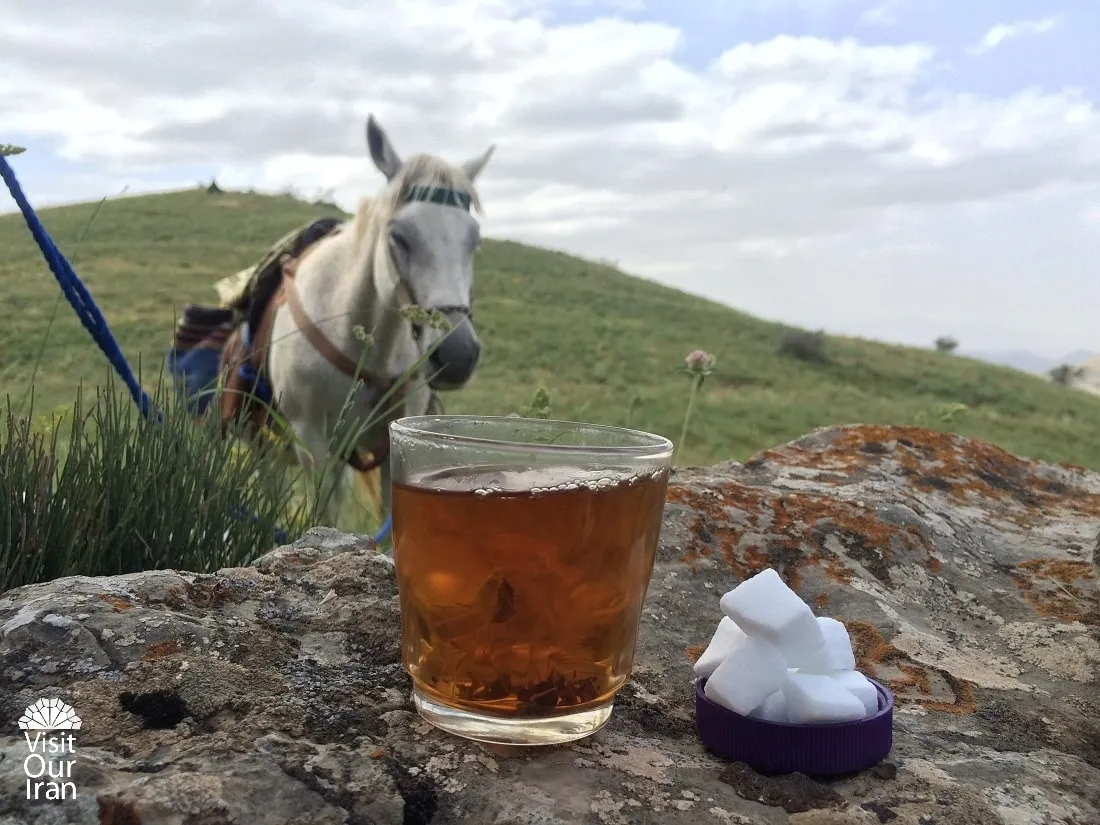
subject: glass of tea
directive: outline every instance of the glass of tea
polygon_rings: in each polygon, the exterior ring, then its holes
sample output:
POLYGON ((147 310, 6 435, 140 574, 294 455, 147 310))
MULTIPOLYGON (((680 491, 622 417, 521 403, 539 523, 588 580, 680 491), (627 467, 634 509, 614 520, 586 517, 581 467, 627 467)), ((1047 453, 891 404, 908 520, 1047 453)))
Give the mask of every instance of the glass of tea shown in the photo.
POLYGON ((550 745, 578 739, 598 731, 611 716, 614 698, 631 674, 642 608, 654 564, 674 446, 663 437, 629 429, 544 419, 444 415, 402 418, 391 425, 393 552, 399 589, 403 663, 413 682, 413 698, 420 715, 439 728, 469 739, 508 745, 550 745))

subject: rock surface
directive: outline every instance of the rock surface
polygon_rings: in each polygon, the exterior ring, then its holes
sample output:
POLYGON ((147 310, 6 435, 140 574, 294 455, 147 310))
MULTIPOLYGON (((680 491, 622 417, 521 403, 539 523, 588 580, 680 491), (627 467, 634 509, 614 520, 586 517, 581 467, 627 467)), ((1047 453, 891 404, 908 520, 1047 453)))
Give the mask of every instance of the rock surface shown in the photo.
POLYGON ((419 720, 408 701, 409 682, 400 665, 397 598, 392 563, 361 539, 322 529, 265 556, 253 567, 204 575, 164 571, 106 578, 71 578, 13 590, 0 598, 0 822, 216 825, 221 823, 431 825, 470 823, 505 825, 740 823, 947 825, 1093 825, 1100 822, 1100 616, 1094 555, 1100 524, 1100 474, 1021 460, 986 444, 914 428, 851 427, 822 430, 748 461, 678 472, 670 486, 663 537, 644 613, 634 677, 620 695, 610 724, 588 740, 546 751, 509 753, 446 737, 419 720), (798 776, 768 778, 708 755, 694 735, 691 664, 716 627, 720 594, 767 566, 774 567, 819 612, 845 621, 856 644, 860 669, 890 685, 897 695, 894 750, 883 764, 858 776, 827 781, 798 776), (53 695, 71 704, 82 719, 72 776, 78 796, 65 802, 27 800, 19 717, 29 704, 53 695))

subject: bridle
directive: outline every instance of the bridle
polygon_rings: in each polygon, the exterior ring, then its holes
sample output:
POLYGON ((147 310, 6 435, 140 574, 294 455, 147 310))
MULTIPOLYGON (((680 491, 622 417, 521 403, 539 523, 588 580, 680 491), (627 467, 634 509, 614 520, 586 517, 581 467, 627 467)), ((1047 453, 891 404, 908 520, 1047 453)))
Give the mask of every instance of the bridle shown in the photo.
MULTIPOLYGON (((455 207, 469 212, 471 207, 471 198, 467 193, 452 189, 421 184, 405 186, 401 203, 423 202, 455 207)), ((472 296, 470 305, 452 305, 426 306, 418 300, 415 290, 400 270, 395 266, 400 290, 408 300, 408 304, 418 306, 427 311, 433 311, 445 315, 462 315, 472 324, 473 320, 472 296)), ((423 352, 424 324, 412 320, 410 324, 418 349, 423 352)))

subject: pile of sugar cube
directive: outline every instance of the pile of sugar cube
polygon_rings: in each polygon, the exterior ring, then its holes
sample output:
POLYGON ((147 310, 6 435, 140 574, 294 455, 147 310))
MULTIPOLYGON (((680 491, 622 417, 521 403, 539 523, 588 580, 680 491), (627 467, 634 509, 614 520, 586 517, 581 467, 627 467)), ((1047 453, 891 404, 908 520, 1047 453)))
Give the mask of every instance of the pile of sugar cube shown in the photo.
POLYGON ((816 617, 810 607, 784 582, 775 570, 768 568, 723 595, 719 604, 724 614, 710 642, 693 667, 697 677, 707 679, 703 693, 714 702, 740 714, 774 722, 798 724, 818 724, 854 721, 873 715, 878 709, 878 693, 874 685, 857 669, 850 637, 844 624, 832 618, 816 617))

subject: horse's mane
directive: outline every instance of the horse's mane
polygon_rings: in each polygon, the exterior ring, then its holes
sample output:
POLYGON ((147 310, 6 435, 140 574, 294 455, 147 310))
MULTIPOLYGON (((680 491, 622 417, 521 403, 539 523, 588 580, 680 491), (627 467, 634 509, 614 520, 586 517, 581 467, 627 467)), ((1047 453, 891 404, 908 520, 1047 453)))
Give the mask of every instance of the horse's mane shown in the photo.
POLYGON ((404 201, 406 188, 412 186, 425 186, 451 189, 469 196, 472 209, 482 214, 481 202, 476 188, 461 169, 435 156, 426 154, 414 154, 404 160, 400 169, 382 192, 375 196, 361 198, 350 228, 357 247, 370 242, 387 226, 395 213, 404 201))

